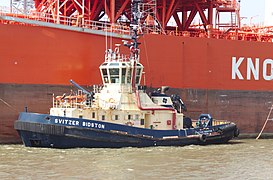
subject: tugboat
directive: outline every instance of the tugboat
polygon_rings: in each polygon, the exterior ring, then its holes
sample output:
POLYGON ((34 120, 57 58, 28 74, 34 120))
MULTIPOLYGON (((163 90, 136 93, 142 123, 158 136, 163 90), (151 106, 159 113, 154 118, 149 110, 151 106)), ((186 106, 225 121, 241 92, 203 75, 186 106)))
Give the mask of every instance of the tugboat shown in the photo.
POLYGON ((129 56, 120 53, 118 44, 114 50, 108 49, 105 53, 105 62, 99 66, 103 84, 102 88, 95 85, 92 92, 90 92, 80 86, 72 80, 69 81, 79 89, 77 93, 73 94, 53 97, 53 106, 50 110, 50 114, 43 114, 24 112, 20 113, 19 118, 14 125, 26 147, 71 148, 75 148, 79 147, 92 148, 147 147, 152 146, 169 146, 202 145, 226 143, 233 138, 239 135, 239 131, 234 123, 228 122, 216 125, 214 120, 207 114, 202 114, 194 128, 190 119, 185 117, 182 109, 185 109, 183 102, 178 95, 169 96, 165 93, 168 87, 163 87, 159 90, 150 94, 150 97, 146 92, 146 87, 141 85, 141 81, 143 73, 143 66, 139 61, 139 54, 140 50, 138 41, 139 21, 141 15, 138 11, 139 4, 142 0, 132 0, 132 20, 131 24, 132 38, 132 43, 124 42, 124 45, 131 49, 129 56))

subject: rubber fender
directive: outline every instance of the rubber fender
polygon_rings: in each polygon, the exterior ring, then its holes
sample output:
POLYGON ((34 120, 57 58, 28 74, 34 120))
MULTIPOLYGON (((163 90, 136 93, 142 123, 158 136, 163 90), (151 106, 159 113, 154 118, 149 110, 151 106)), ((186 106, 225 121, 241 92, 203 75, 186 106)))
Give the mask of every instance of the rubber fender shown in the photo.
POLYGON ((234 124, 229 124, 229 125, 223 128, 221 128, 223 132, 223 133, 230 132, 235 131, 233 130, 237 129, 236 125, 234 124))
POLYGON ((199 139, 201 142, 206 142, 207 136, 204 134, 200 134, 199 139))
POLYGON ((234 131, 234 137, 238 137, 240 133, 240 131, 237 127, 234 131))

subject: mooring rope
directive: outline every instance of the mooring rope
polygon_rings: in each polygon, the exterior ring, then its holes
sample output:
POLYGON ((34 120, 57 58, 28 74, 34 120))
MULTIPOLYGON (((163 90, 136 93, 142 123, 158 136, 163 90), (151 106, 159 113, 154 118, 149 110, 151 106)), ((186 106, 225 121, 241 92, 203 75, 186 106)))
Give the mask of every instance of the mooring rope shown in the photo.
POLYGON ((16 109, 7 102, 1 98, 0 97, 0 101, 1 101, 7 106, 14 111, 18 113, 19 113, 16 109))

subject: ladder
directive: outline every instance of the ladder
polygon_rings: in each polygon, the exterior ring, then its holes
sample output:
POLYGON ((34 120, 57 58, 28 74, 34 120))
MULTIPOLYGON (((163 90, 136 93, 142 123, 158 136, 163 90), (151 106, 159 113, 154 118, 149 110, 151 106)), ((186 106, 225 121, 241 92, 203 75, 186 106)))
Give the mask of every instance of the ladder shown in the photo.
POLYGON ((158 32, 156 33, 164 32, 163 27, 162 29, 161 25, 157 19, 157 1, 155 0, 145 0, 141 3, 139 3, 139 7, 138 7, 141 14, 142 18, 140 19, 139 26, 143 28, 141 29, 148 32, 144 32, 144 33, 153 32, 158 32))
POLYGON ((256 139, 256 140, 259 139, 262 133, 265 128, 267 123, 269 120, 273 120, 273 118, 270 119, 270 115, 271 115, 273 109, 273 105, 272 105, 269 112, 266 120, 259 134, 256 139))
POLYGON ((226 0, 225 3, 221 3, 216 6, 216 13, 215 24, 217 29, 225 29, 227 28, 232 29, 236 29, 240 28, 240 5, 238 1, 238 4, 236 0, 226 0), (221 22, 220 18, 220 14, 222 14, 224 15, 228 13, 230 13, 230 22, 221 22))

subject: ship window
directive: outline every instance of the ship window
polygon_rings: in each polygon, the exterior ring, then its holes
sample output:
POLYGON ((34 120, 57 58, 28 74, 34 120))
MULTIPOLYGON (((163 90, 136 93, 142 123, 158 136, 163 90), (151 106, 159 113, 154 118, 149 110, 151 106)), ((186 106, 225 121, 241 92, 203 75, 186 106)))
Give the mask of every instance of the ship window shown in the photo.
POLYGON ((139 115, 137 113, 135 116, 136 121, 137 120, 139 119, 139 115))
MULTIPOLYGON (((140 84, 140 81, 142 68, 137 67, 139 68, 136 69, 136 84, 140 84)), ((141 65, 138 64, 139 67, 141 65)))
POLYGON ((111 76, 114 75, 119 75, 119 69, 117 68, 111 68, 110 67, 109 72, 111 76))
POLYGON ((119 63, 111 63, 108 65, 113 66, 119 66, 119 63))
POLYGON ((102 118, 100 119, 105 120, 105 115, 102 115, 102 118))
POLYGON ((108 76, 107 69, 103 68, 105 69, 101 69, 103 77, 105 83, 109 83, 108 76))
POLYGON ((102 73, 104 76, 107 75, 107 69, 102 69, 102 73))
POLYGON ((131 69, 128 70, 127 83, 131 83, 131 69))
POLYGON ((95 118, 95 112, 92 112, 92 118, 95 118))
POLYGON ((79 118, 82 119, 83 117, 83 115, 79 115, 79 118))
POLYGON ((105 83, 109 83, 108 78, 109 77, 104 77, 104 81, 105 83))
POLYGON ((139 76, 140 76, 141 70, 141 68, 137 68, 136 71, 136 75, 139 76))
POLYGON ((126 68, 122 68, 122 77, 121 82, 124 83, 125 83, 126 72, 126 68))
POLYGON ((115 120, 119 120, 119 116, 117 115, 115 115, 115 120))
POLYGON ((144 119, 141 119, 140 122, 141 125, 144 125, 144 119))
POLYGON ((112 83, 119 83, 119 69, 117 68, 110 68, 109 71, 111 82, 112 83))
POLYGON ((128 115, 128 120, 132 119, 131 118, 131 115, 128 115))
POLYGON ((136 84, 137 84, 141 83, 139 82, 140 78, 138 75, 136 78, 136 84))

